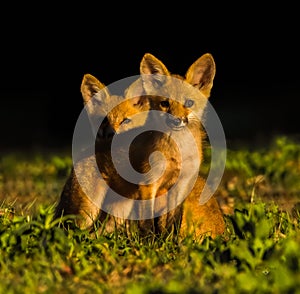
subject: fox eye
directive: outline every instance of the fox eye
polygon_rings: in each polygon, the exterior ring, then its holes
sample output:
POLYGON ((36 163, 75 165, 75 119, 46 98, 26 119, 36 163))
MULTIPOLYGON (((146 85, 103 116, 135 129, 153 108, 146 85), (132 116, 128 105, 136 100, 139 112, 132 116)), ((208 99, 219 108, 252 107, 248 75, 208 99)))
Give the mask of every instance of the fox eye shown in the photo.
POLYGON ((127 118, 126 118, 120 123, 123 124, 128 124, 130 121, 131 123, 131 119, 127 118))
POLYGON ((160 104, 163 108, 165 108, 169 107, 170 103, 169 105, 169 101, 165 100, 166 101, 161 101, 160 104))
POLYGON ((194 105, 194 101, 190 99, 187 99, 185 102, 185 107, 188 108, 192 107, 194 105))

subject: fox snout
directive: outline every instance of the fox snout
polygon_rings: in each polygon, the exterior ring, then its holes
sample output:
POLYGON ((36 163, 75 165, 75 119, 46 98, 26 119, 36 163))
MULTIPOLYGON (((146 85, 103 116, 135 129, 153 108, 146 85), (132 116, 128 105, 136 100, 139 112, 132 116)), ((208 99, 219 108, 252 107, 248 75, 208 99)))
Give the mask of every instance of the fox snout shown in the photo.
POLYGON ((178 130, 186 126, 188 122, 188 118, 186 117, 180 117, 174 116, 170 114, 169 114, 166 119, 166 122, 169 127, 175 130, 178 130))

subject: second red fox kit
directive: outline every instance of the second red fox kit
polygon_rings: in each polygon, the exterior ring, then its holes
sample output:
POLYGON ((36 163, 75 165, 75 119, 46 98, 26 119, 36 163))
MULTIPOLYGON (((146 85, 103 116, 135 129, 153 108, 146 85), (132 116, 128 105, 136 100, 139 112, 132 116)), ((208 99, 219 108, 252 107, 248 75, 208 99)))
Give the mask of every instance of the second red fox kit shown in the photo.
MULTIPOLYGON (((81 86, 81 91, 84 103, 86 105, 88 114, 91 121, 91 126, 97 126, 98 122, 106 116, 109 120, 99 127, 93 129, 94 132, 99 132, 98 140, 95 146, 95 155, 88 154, 80 157, 75 162, 70 175, 65 184, 58 203, 56 207, 54 218, 58 218, 64 215, 77 215, 75 222, 80 228, 93 228, 94 223, 99 219, 104 220, 107 216, 106 212, 101 209, 101 205, 105 199, 109 186, 113 187, 120 194, 122 189, 127 191, 131 195, 135 189, 135 186, 121 178, 116 171, 113 165, 111 155, 111 149, 112 137, 104 135, 111 124, 114 127, 118 126, 120 133, 139 127, 144 124, 146 118, 140 115, 137 119, 130 119, 134 114, 141 113, 149 108, 143 100, 140 104, 140 98, 124 100, 122 96, 111 95, 107 88, 97 78, 87 73, 83 78, 81 86), (122 102, 123 110, 123 119, 120 119, 120 113, 116 114, 114 110, 109 113, 110 103, 118 103, 122 102), (127 119, 125 126, 124 119, 127 119)), ((110 217, 107 226, 107 230, 110 231, 114 229, 114 220, 110 217)), ((123 222, 119 218, 118 222, 123 222)))

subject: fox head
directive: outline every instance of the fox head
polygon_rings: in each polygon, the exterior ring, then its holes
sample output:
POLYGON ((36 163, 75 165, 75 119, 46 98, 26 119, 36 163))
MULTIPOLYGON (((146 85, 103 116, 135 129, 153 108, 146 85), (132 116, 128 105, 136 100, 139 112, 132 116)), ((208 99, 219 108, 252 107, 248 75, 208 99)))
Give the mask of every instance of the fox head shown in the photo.
POLYGON ((89 119, 91 123, 93 132, 98 135, 98 139, 111 136, 115 133, 121 133, 134 128, 142 126, 145 122, 147 117, 147 111, 149 108, 148 100, 138 96, 130 99, 126 99, 122 96, 115 95, 111 95, 107 87, 98 80, 97 78, 90 74, 85 74, 81 84, 81 91, 84 104, 88 114, 89 119), (102 123, 100 127, 99 126, 102 120, 102 123))
POLYGON ((81 86, 81 92, 85 108, 87 112, 92 128, 93 133, 99 137, 103 137, 105 129, 107 131, 108 125, 106 116, 110 109, 116 105, 123 100, 123 96, 111 95, 106 86, 97 79, 97 78, 90 74, 85 74, 82 81, 81 86))
POLYGON ((170 73, 164 64, 150 53, 146 53, 143 57, 140 66, 140 73, 141 77, 126 89, 125 93, 125 97, 130 97, 140 95, 146 95, 149 100, 151 110, 155 110, 167 113, 166 122, 173 130, 178 130, 187 125, 195 119, 201 118, 212 88, 215 74, 215 63, 211 54, 207 53, 198 58, 188 69, 184 77, 170 73))

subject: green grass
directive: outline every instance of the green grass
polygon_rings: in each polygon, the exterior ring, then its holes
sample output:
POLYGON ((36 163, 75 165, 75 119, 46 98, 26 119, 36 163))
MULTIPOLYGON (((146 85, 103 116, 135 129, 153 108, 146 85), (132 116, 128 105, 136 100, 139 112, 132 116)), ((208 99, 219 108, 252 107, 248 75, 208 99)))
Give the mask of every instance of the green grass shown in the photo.
POLYGON ((226 233, 214 240, 206 236, 201 244, 189 237, 175 241, 171 238, 153 240, 149 239, 141 239, 137 236, 128 237, 124 232, 91 236, 87 231, 75 230, 63 230, 58 225, 58 221, 52 221, 54 207, 70 169, 72 161, 70 155, 61 153, 35 154, 29 157, 22 154, 2 154, 0 162, 0 196, 1 200, 0 221, 0 293, 252 293, 300 293, 300 146, 297 142, 285 137, 281 137, 262 149, 249 151, 248 149, 228 150, 225 174, 216 195, 224 211, 227 228, 226 233))

